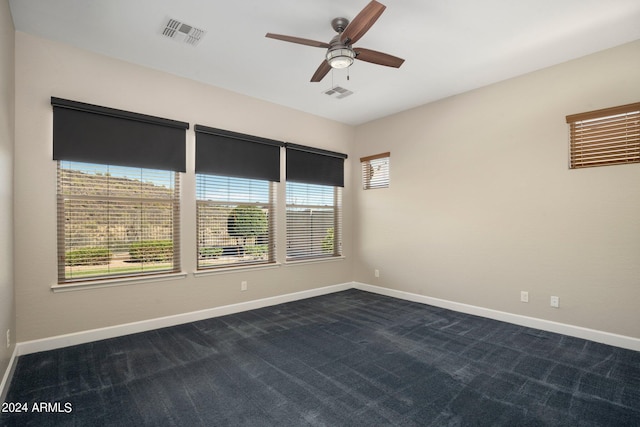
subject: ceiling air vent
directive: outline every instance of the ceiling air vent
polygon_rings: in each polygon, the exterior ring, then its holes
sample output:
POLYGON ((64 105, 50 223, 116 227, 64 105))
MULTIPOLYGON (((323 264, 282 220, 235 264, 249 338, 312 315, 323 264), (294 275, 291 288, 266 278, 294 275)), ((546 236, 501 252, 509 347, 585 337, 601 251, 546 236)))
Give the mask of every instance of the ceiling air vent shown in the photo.
POLYGON ((206 31, 194 27, 177 20, 170 18, 167 22, 162 31, 162 35, 193 46, 196 46, 205 35, 206 31))
POLYGON ((336 86, 324 92, 324 94, 335 97, 335 98, 340 99, 344 98, 353 94, 354 92, 339 86, 336 86))

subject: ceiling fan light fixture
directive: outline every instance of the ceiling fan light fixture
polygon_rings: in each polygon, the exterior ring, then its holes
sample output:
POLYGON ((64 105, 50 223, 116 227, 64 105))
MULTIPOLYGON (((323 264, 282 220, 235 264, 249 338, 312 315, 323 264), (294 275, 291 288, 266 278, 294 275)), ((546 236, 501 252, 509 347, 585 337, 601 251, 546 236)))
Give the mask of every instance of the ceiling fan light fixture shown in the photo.
POLYGON ((326 59, 329 64, 332 68, 340 69, 349 67, 354 61, 355 56, 355 52, 351 49, 346 47, 342 47, 331 49, 327 52, 326 59))

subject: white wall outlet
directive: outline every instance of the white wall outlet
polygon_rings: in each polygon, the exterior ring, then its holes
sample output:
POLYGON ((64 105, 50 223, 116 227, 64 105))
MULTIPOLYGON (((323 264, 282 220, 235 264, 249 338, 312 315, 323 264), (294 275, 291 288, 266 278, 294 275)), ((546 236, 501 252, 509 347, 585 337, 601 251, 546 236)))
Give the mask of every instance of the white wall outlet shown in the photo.
POLYGON ((248 287, 247 281, 241 281, 241 291, 245 291, 249 288, 248 287))
POLYGON ((6 334, 6 347, 9 348, 11 344, 11 340, 10 329, 7 329, 6 334))
POLYGON ((559 297, 557 296, 551 296, 550 301, 551 308, 552 307, 557 308, 559 307, 559 297))
POLYGON ((374 275, 377 279, 378 278, 380 277, 380 273, 378 269, 374 269, 374 275))
POLYGON ((527 291, 521 291, 520 297, 520 301, 523 302, 528 303, 529 301, 529 296, 527 291))

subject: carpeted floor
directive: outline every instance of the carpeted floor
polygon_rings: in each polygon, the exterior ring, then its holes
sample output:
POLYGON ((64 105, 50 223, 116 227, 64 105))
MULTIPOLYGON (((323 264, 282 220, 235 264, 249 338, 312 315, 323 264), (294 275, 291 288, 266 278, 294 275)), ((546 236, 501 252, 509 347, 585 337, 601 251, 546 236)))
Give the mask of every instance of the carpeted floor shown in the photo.
POLYGON ((640 353, 356 290, 348 291, 198 322, 20 357, 7 397, 9 404, 27 404, 27 413, 1 413, 0 426, 147 426, 457 426, 640 426, 640 353))

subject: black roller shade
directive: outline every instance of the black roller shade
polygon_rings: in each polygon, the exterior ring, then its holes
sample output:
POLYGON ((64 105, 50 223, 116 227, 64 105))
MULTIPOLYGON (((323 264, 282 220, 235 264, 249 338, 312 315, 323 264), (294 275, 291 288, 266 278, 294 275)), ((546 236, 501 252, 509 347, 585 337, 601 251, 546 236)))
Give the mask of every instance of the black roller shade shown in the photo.
POLYGON ((196 173, 200 173, 266 180, 280 182, 280 147, 285 146, 283 142, 199 125, 195 125, 196 137, 196 173))
POLYGON ((286 169, 286 178, 288 181, 344 187, 344 160, 348 156, 344 154, 295 144, 287 143, 286 169))
POLYGON ((188 123, 120 110, 52 97, 51 102, 53 109, 53 159, 167 170, 186 172, 186 153, 185 130, 189 128, 188 123))

